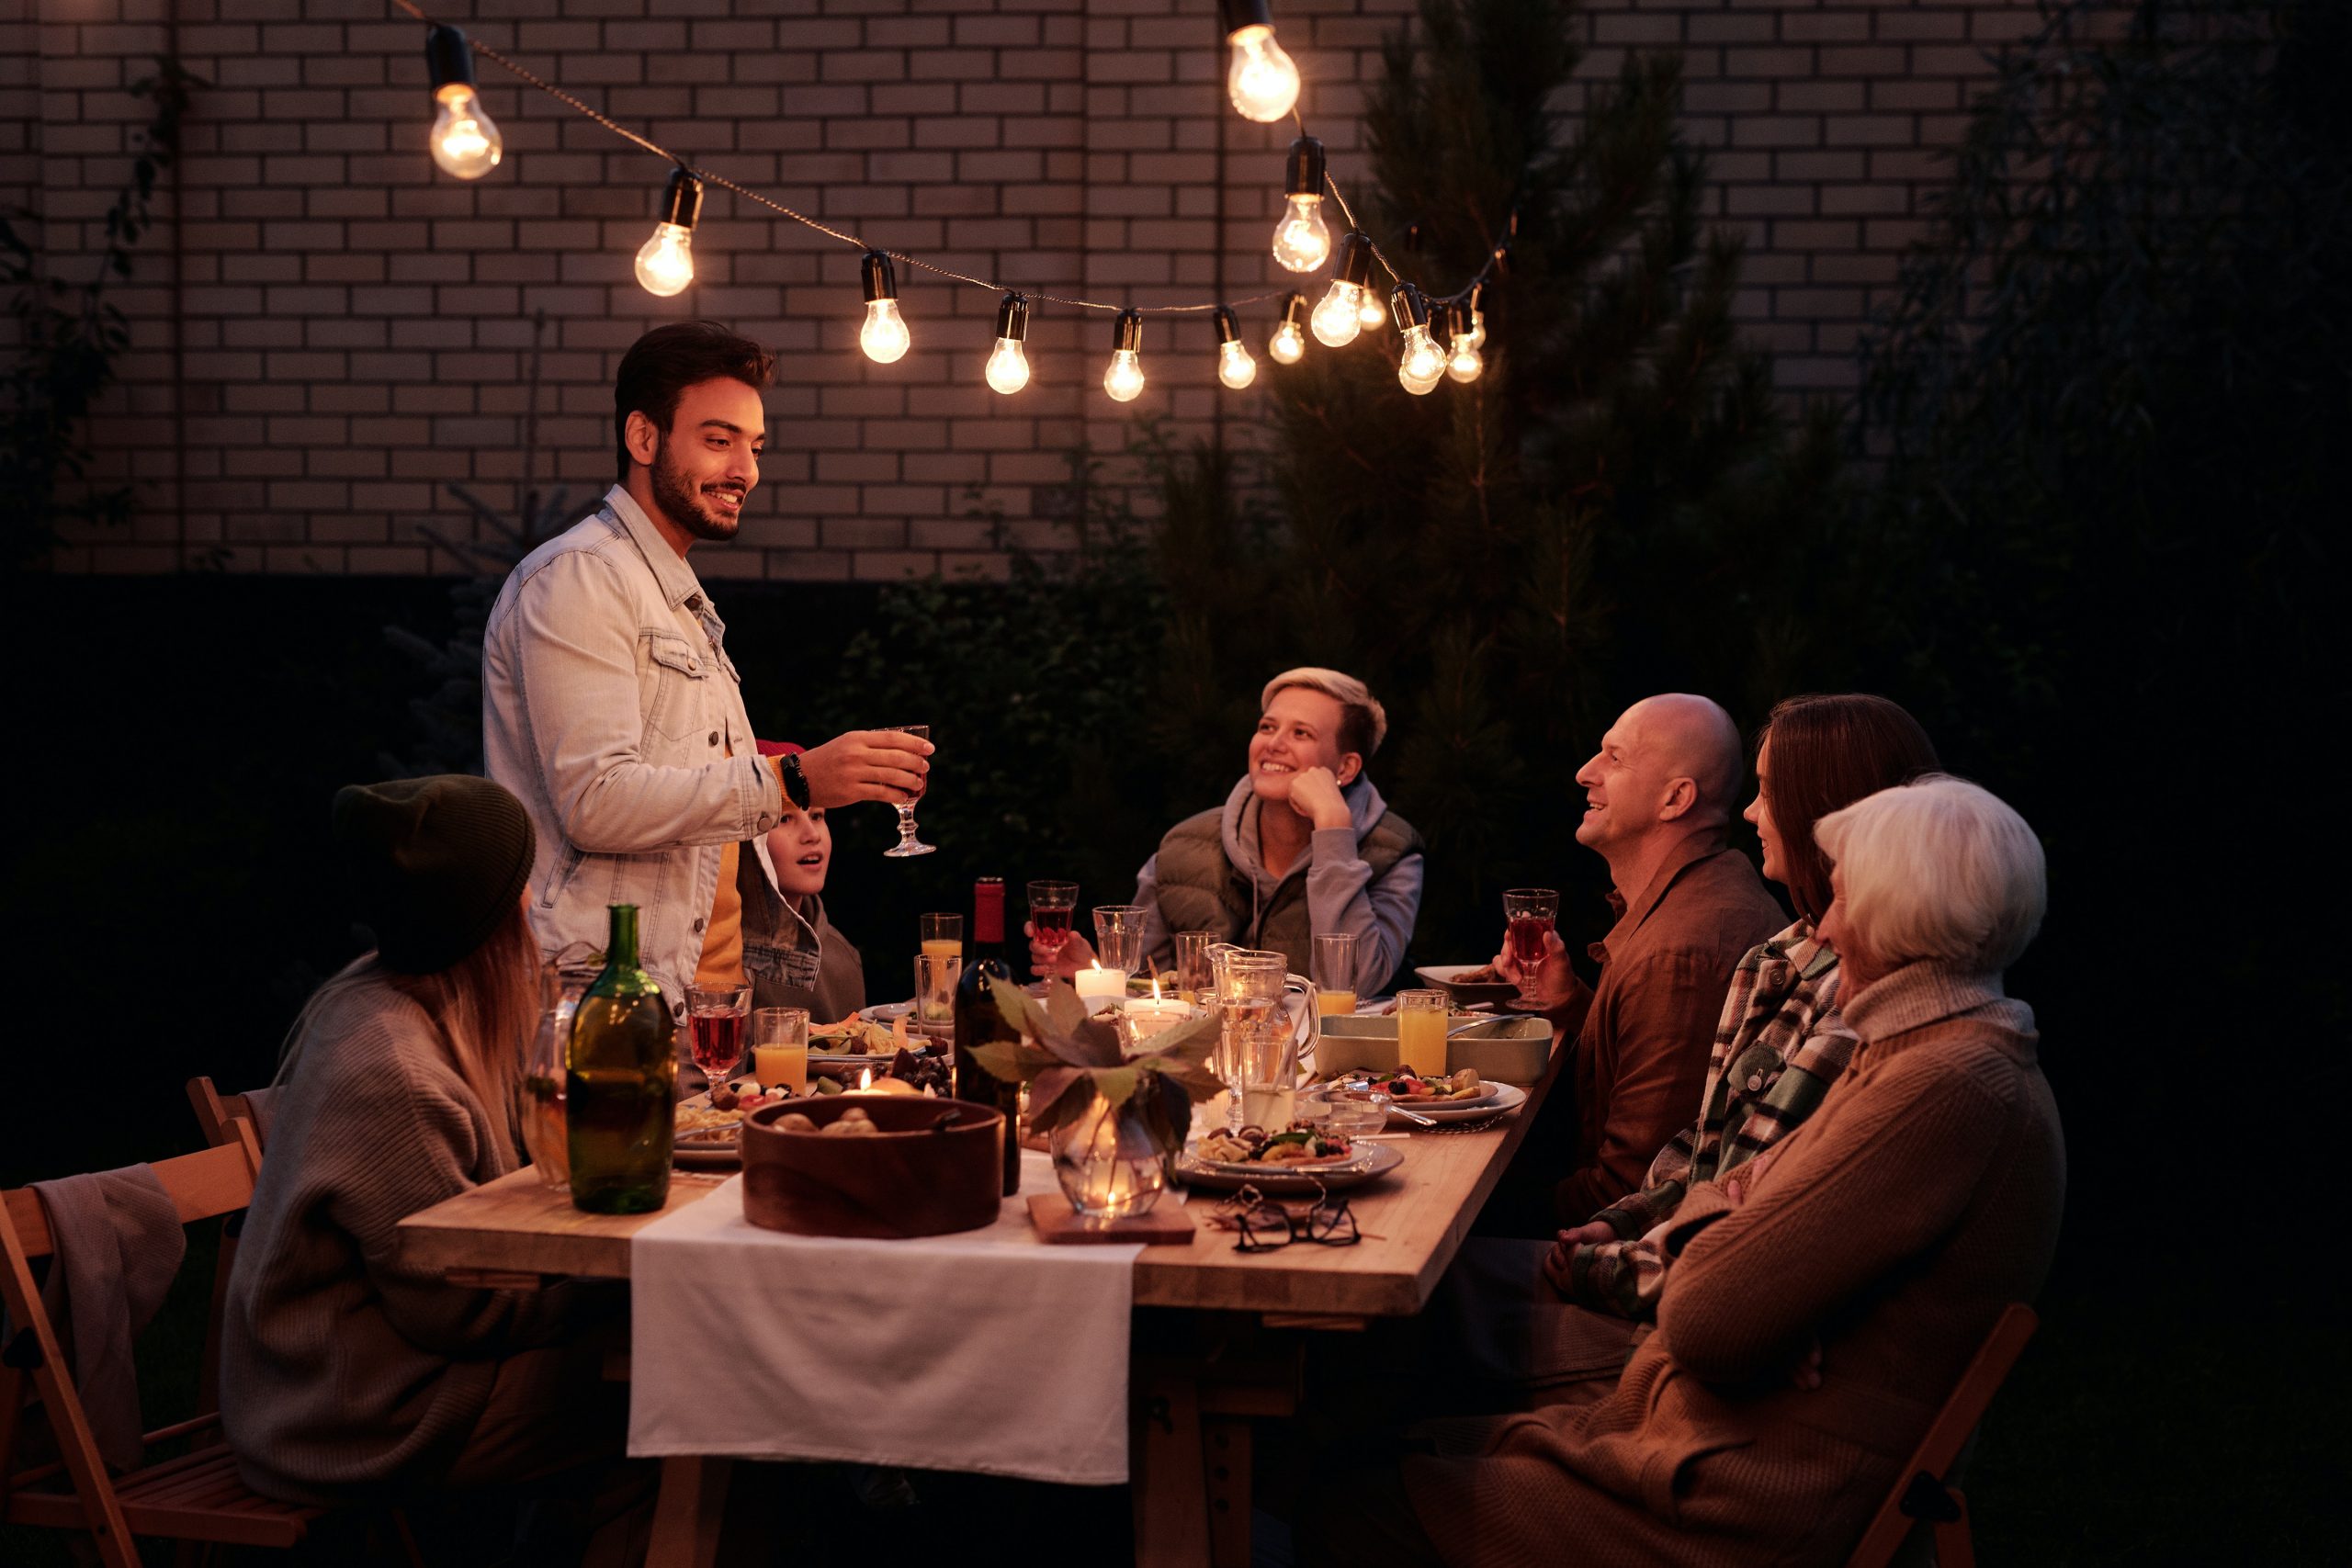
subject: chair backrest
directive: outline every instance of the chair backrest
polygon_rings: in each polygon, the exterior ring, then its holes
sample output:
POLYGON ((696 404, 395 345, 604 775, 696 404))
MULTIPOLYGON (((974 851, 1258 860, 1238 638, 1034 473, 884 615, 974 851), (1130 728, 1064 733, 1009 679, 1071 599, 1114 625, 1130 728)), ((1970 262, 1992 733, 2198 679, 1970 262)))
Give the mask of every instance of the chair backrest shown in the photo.
POLYGON ((1943 1483, 2039 1324, 2035 1313, 2023 1303, 2012 1303, 2004 1310, 1894 1483, 1849 1561, 1849 1568, 1882 1568, 1892 1561, 1922 1517, 1904 1506, 1923 1476, 1940 1496, 1943 1483))
POLYGON ((200 1076, 187 1080, 187 1092, 207 1144, 217 1146, 234 1141, 229 1123, 241 1118, 252 1125, 257 1138, 266 1145, 262 1133, 264 1120, 246 1094, 221 1095, 209 1076, 200 1076))
MULTIPOLYGON (((39 1196, 28 1188, 0 1192, 0 1303, 5 1303, 11 1328, 10 1339, 0 1349, 0 1497, 9 1489, 28 1380, 37 1388, 51 1427, 103 1558, 110 1563, 136 1562, 119 1497, 105 1467, 53 1325, 42 1305, 30 1262, 54 1253, 55 1242, 39 1196)), ((185 1224, 237 1212, 249 1205, 261 1163, 260 1147, 249 1122, 232 1119, 226 1127, 228 1141, 215 1147, 154 1163, 152 1169, 185 1224)))

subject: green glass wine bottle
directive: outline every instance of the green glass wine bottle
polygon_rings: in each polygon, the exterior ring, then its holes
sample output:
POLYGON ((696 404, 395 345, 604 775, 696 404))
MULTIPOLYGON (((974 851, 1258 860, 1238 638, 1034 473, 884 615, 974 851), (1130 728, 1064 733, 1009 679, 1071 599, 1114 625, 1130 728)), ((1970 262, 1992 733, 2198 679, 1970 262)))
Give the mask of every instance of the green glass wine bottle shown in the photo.
POLYGON ((606 964, 578 1003, 567 1055, 567 1111, 571 1195, 576 1207, 592 1213, 633 1213, 657 1210, 665 1203, 671 1171, 677 1065, 673 1050, 675 1025, 671 1005, 650 976, 639 966, 638 908, 611 905, 606 964))

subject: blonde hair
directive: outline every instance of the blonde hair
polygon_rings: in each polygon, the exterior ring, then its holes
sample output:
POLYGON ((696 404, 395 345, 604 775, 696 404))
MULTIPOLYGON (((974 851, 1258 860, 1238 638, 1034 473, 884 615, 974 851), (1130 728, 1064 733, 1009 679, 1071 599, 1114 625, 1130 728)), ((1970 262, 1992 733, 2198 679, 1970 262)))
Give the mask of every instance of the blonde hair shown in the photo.
POLYGON ((1268 682, 1261 694, 1261 713, 1280 691, 1295 687, 1317 691, 1339 702, 1344 710, 1338 740, 1342 751, 1352 751, 1369 760, 1384 740, 1388 727, 1384 708, 1362 681, 1335 670, 1318 667, 1301 667, 1287 671, 1268 682))
POLYGON ((517 1095, 526 1055, 538 1023, 540 954, 519 900, 481 945, 444 971, 412 975, 386 967, 374 951, 361 955, 320 987, 306 1002, 288 1032, 276 1081, 287 1082, 308 1036, 339 999, 372 982, 385 985, 413 1000, 433 1021, 449 1061, 496 1126, 514 1138, 519 1132, 517 1095))
POLYGON ((1813 829, 1817 844, 1840 870, 1842 915, 1860 942, 1887 963, 1936 962, 1975 974, 1998 974, 2017 959, 2037 932, 2046 908, 2045 854, 2037 835, 2015 810, 1979 785, 1945 774, 1928 774, 1910 784, 1882 790, 1819 819, 1813 829))

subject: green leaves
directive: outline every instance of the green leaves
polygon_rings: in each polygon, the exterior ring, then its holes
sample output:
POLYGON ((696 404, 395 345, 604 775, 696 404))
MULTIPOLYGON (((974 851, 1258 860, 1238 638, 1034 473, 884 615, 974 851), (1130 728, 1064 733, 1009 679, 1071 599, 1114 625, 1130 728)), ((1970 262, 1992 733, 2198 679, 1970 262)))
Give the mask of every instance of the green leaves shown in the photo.
POLYGON ((1041 1134, 1080 1118, 1100 1100, 1116 1111, 1132 1103, 1162 1154, 1180 1148, 1190 1125, 1190 1104, 1213 1096, 1224 1087, 1205 1065, 1218 1039, 1219 1021, 1213 1011, 1202 1013, 1153 1036, 1151 1048, 1127 1055, 1118 1023, 1091 1016, 1067 982, 1052 981, 1042 1001, 1007 981, 992 981, 991 998, 1001 1019, 1024 1036, 1019 1043, 998 1042, 968 1048, 973 1060, 1000 1081, 1025 1081, 1031 1087, 1027 1127, 1041 1134))

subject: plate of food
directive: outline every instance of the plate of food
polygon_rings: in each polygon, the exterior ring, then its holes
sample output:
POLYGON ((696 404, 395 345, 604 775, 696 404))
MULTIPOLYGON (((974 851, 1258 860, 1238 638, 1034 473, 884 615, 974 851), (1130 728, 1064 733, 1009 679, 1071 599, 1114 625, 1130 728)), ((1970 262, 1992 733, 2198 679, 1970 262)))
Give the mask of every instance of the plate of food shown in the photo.
POLYGON ((1174 1174, 1185 1184, 1213 1190, 1233 1190, 1250 1184, 1268 1195, 1312 1195, 1318 1189, 1341 1191, 1383 1178, 1403 1163, 1403 1151, 1389 1144, 1370 1144, 1311 1134, 1311 1130, 1292 1129, 1272 1138, 1227 1138, 1216 1134, 1204 1138, 1194 1150, 1188 1150, 1173 1162, 1174 1174), (1315 1145, 1344 1146, 1345 1154, 1311 1152, 1315 1145), (1302 1144, 1291 1135, 1299 1132, 1309 1132, 1315 1144, 1302 1144), (1306 1147, 1309 1154, 1282 1153, 1306 1147))
POLYGON ((1516 984, 1501 977, 1490 964, 1472 965, 1430 965, 1417 967, 1415 973, 1430 985, 1445 991, 1453 1004, 1460 1007, 1515 1001, 1520 992, 1516 984))
POLYGON ((743 1118, 751 1110, 791 1097, 788 1089, 763 1090, 754 1079, 745 1078, 722 1086, 716 1097, 708 1090, 681 1100, 674 1112, 673 1163, 680 1168, 697 1169, 726 1169, 740 1166, 739 1138, 743 1118))
MULTIPOLYGON (((1477 1122, 1506 1115, 1526 1102, 1526 1090, 1508 1084, 1489 1084, 1490 1093, 1476 1100, 1409 1104, 1403 1107, 1423 1119, 1442 1122, 1477 1122)), ((1402 1115, 1392 1103, 1389 1122, 1391 1128, 1410 1128, 1417 1125, 1402 1115)))
POLYGON ((1485 1106, 1496 1099, 1498 1085, 1483 1081, 1476 1069, 1464 1068, 1447 1077, 1424 1076, 1408 1071, 1381 1073, 1350 1080, 1351 1085, 1363 1087, 1419 1111, 1432 1105, 1463 1108, 1485 1106))

